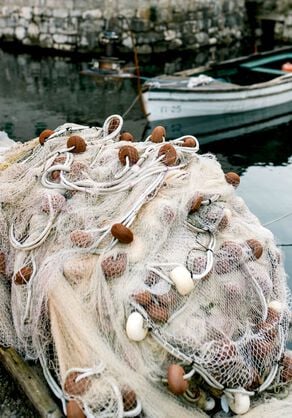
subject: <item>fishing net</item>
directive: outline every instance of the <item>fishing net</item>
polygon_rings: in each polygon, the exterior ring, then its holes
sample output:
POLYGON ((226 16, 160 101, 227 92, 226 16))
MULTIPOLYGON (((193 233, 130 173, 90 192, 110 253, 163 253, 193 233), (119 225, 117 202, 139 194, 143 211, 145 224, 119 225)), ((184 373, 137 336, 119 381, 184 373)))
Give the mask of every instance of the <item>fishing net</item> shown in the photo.
POLYGON ((17 144, 7 151, 0 167, 1 206, 0 217, 0 301, 0 344, 14 346, 28 358, 39 360, 48 383, 55 395, 59 397, 68 416, 74 416, 73 410, 86 417, 193 417, 200 409, 205 411, 230 408, 235 413, 245 413, 249 408, 250 398, 270 387, 284 384, 292 379, 292 359, 285 351, 289 328, 290 302, 282 258, 271 232, 263 227, 235 191, 241 179, 234 173, 224 173, 212 154, 200 155, 198 140, 190 135, 165 143, 165 130, 158 126, 144 142, 132 142, 132 135, 121 132, 123 121, 119 115, 112 115, 99 129, 68 123, 52 131, 44 131, 40 137, 25 144, 17 144))

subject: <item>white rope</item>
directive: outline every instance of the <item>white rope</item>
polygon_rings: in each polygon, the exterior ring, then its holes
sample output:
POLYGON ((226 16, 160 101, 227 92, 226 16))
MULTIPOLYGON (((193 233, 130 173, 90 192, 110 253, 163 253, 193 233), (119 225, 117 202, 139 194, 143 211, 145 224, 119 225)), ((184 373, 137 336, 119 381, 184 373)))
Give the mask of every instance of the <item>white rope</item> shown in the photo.
POLYGON ((141 94, 138 94, 127 109, 124 113, 123 112, 122 118, 125 118, 134 106, 141 96, 139 95, 141 94))
POLYGON ((37 268, 35 258, 33 253, 31 253, 31 254, 32 274, 26 286, 27 290, 27 299, 26 303, 25 310, 22 321, 23 321, 23 325, 25 325, 29 322, 28 321, 30 315, 31 303, 32 293, 33 289, 32 288, 37 272, 37 268))
POLYGON ((136 407, 133 409, 128 411, 124 411, 124 412, 123 416, 129 418, 135 417, 139 415, 142 411, 142 405, 139 399, 137 397, 136 402, 136 407))
POLYGON ((117 172, 114 176, 115 179, 119 179, 120 178, 128 171, 130 167, 130 163, 129 158, 127 155, 125 159, 126 160, 126 164, 124 168, 118 173, 117 172))
POLYGON ((73 372, 77 372, 78 374, 79 375, 75 378, 75 382, 77 383, 83 379, 94 375, 99 375, 105 370, 105 366, 101 361, 100 364, 89 368, 80 368, 76 367, 68 369, 66 373, 66 376, 73 372))
POLYGON ((122 128, 123 124, 123 118, 119 115, 110 115, 105 121, 103 125, 103 127, 104 135, 103 140, 108 140, 116 138, 120 132, 122 128), (108 131, 109 125, 110 127, 110 122, 115 119, 119 120, 118 121, 118 126, 113 132, 109 134, 108 131))
POLYGON ((11 245, 16 249, 20 250, 29 251, 30 251, 40 246, 46 239, 50 233, 51 230, 53 226, 56 215, 57 214, 50 214, 47 225, 41 234, 36 239, 31 242, 27 243, 21 243, 15 238, 14 233, 14 226, 15 225, 11 224, 10 232, 9 236, 11 245))
POLYGON ((43 351, 41 348, 40 342, 38 340, 36 343, 38 350, 39 358, 45 378, 49 386, 56 397, 61 400, 62 404, 62 408, 65 416, 67 414, 66 401, 68 398, 63 392, 52 376, 47 366, 46 361, 44 357, 43 351))
POLYGON ((245 395, 252 396, 256 395, 254 391, 248 391, 245 389, 241 387, 237 388, 226 388, 224 389, 224 393, 229 393, 233 394, 238 393, 245 395))

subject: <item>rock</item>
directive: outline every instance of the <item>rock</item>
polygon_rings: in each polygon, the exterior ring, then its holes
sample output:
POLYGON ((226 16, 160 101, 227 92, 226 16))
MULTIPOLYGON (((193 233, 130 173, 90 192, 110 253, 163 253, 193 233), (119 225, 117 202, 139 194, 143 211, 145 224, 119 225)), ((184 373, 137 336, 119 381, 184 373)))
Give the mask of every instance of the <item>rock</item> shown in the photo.
POLYGON ((80 46, 83 47, 88 47, 89 44, 87 39, 86 36, 82 36, 80 42, 80 46))
POLYGON ((175 39, 176 37, 176 31, 172 30, 166 30, 164 33, 164 37, 166 41, 170 41, 175 39))
POLYGON ((181 47, 183 43, 181 39, 177 38, 175 39, 174 39, 171 41, 169 45, 169 49, 176 49, 181 47))
POLYGON ((48 48, 52 48, 53 46, 53 41, 51 36, 47 34, 41 34, 39 38, 40 46, 48 48))
POLYGON ((133 48, 133 44, 132 40, 130 36, 127 36, 126 38, 122 40, 122 45, 125 46, 125 47, 130 49, 133 48))
POLYGON ((47 12, 45 8, 38 7, 34 7, 33 10, 33 14, 37 16, 48 15, 47 12))
POLYGON ((32 15, 32 8, 30 7, 22 7, 20 10, 20 16, 29 21, 30 19, 31 21, 32 15))
POLYGON ((53 46, 53 48, 60 50, 67 51, 72 51, 74 50, 74 46, 68 44, 54 43, 53 46))
POLYGON ((68 40, 68 37, 66 35, 60 34, 53 34, 53 41, 58 44, 66 44, 68 40))
POLYGON ((18 26, 15 30, 15 34, 16 38, 20 41, 24 41, 23 40, 26 36, 26 29, 22 26, 18 26))
POLYGON ((17 11, 17 7, 5 6, 3 6, 2 9, 2 16, 8 17, 9 16, 14 12, 17 11))
POLYGON ((141 45, 137 47, 138 53, 141 54, 150 54, 152 53, 152 49, 150 45, 144 44, 145 45, 141 45))
POLYGON ((85 19, 101 19, 103 15, 101 10, 99 9, 95 9, 91 10, 88 10, 84 12, 83 11, 82 18, 85 19))
POLYGON ((38 25, 33 22, 31 22, 28 27, 27 30, 27 36, 34 39, 39 37, 40 30, 38 26, 38 25))
POLYGON ((209 42, 209 37, 207 33, 203 32, 200 32, 195 35, 197 42, 201 45, 207 45, 209 42))
POLYGON ((32 45, 32 40, 30 38, 26 37, 22 40, 22 43, 25 45, 32 45))
POLYGON ((286 15, 285 21, 285 25, 288 26, 292 26, 292 14, 291 11, 288 15, 287 17, 286 15))
POLYGON ((2 30, 2 34, 5 36, 10 37, 11 35, 11 38, 14 34, 14 30, 13 27, 7 27, 9 26, 5 27, 2 30))
POLYGON ((70 11, 70 15, 71 17, 75 17, 77 18, 82 16, 82 11, 78 9, 73 9, 71 10, 70 11))
POLYGON ((68 9, 54 9, 53 12, 53 17, 64 19, 66 19, 68 17, 69 13, 68 9))
POLYGON ((150 23, 148 20, 136 18, 133 18, 131 21, 131 30, 133 30, 135 32, 145 32, 149 30, 150 28, 150 23))
POLYGON ((214 45, 217 44, 217 39, 214 37, 213 37, 209 39, 209 43, 210 45, 214 45))

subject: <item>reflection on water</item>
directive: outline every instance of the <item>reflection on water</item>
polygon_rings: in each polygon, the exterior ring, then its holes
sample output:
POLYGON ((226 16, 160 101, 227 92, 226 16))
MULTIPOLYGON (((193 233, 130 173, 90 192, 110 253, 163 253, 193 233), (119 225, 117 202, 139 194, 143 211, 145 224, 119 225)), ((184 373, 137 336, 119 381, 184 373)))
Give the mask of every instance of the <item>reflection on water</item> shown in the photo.
MULTIPOLYGON (((80 75, 82 64, 63 57, 47 57, 33 58, 28 55, 14 55, 6 53, 0 51, 0 130, 4 130, 14 139, 24 140, 36 136, 45 128, 53 129, 57 126, 66 122, 72 122, 93 125, 98 125, 110 114, 116 113, 123 114, 136 96, 135 85, 132 81, 105 83, 103 81, 80 75)), ((137 105, 131 112, 131 119, 142 118, 142 113, 137 105)))
MULTIPOLYGON (((36 136, 45 128, 53 129, 66 122, 72 122, 100 126, 108 115, 116 113, 123 115, 136 97, 135 82, 128 80, 118 83, 114 82, 110 83, 80 75, 80 71, 87 63, 73 62, 70 58, 46 57, 33 58, 28 55, 14 55, 0 51, 0 130, 5 130, 12 139, 26 140, 36 136)), ((239 132, 230 134, 231 139, 202 145, 202 151, 209 151, 216 154, 225 171, 238 171, 241 176, 241 183, 238 192, 246 201, 250 208, 264 224, 285 214, 292 211, 292 144, 291 137, 292 125, 288 120, 282 120, 282 126, 237 138, 239 132)), ((125 122, 125 129, 129 129, 139 141, 142 137, 146 122, 137 103, 130 112, 125 122)), ((272 224, 268 227, 273 231, 279 244, 292 244, 292 215, 272 224)), ((292 289, 292 246, 284 246, 286 268, 290 278, 290 285, 292 289)), ((198 131, 200 125, 196 122, 191 125, 187 125, 188 133, 196 135, 200 138, 198 131)), ((220 117, 219 125, 215 125, 216 121, 211 122, 216 126, 223 127, 228 122, 220 117)), ((206 126, 211 124, 209 119, 200 123, 206 126)))

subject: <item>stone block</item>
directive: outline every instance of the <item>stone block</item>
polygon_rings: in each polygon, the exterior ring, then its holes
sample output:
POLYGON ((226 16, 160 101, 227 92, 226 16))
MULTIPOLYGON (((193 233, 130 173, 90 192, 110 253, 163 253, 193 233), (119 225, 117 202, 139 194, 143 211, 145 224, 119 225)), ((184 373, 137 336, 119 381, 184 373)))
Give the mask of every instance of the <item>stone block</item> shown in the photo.
POLYGON ((17 18, 19 19, 13 19, 15 20, 15 24, 17 24, 17 26, 22 26, 26 27, 28 25, 28 21, 22 17, 17 18))
POLYGON ((169 46, 169 49, 174 50, 180 48, 183 44, 182 40, 178 38, 174 38, 176 39, 171 40, 168 46, 169 46))
POLYGON ((37 16, 46 16, 47 14, 47 9, 46 9, 42 7, 34 7, 33 10, 33 14, 37 16))
POLYGON ((137 52, 140 54, 150 54, 152 53, 152 49, 150 45, 144 44, 137 47, 137 52))
POLYGON ((32 42, 30 38, 26 37, 22 40, 22 43, 25 45, 32 45, 33 42, 32 42))
POLYGON ((76 45, 77 43, 77 38, 78 38, 76 34, 67 34, 67 43, 71 45, 76 45))
POLYGON ((86 36, 82 36, 80 41, 79 44, 80 46, 85 48, 88 47, 89 44, 87 39, 86 36))
POLYGON ((170 24, 168 28, 167 25, 163 24, 158 24, 160 25, 156 25, 153 27, 156 32, 163 32, 169 30, 167 29, 172 30, 177 28, 177 25, 173 24, 173 25, 170 24))
POLYGON ((52 36, 56 33, 56 27, 55 27, 51 24, 48 29, 48 33, 52 36))
POLYGON ((54 17, 56 18, 52 18, 53 22, 53 24, 56 28, 57 29, 63 29, 65 27, 66 21, 65 19, 54 17))
POLYGON ((58 43, 54 43, 53 46, 54 49, 65 51, 72 51, 76 48, 74 46, 66 44, 58 43))
POLYGON ((28 25, 27 32, 27 36, 30 38, 34 38, 34 39, 39 37, 40 31, 39 27, 36 23, 32 22, 28 25))
POLYGON ((52 36, 51 36, 47 34, 40 34, 39 40, 40 44, 40 46, 47 48, 52 48, 53 46, 53 40, 52 36))
POLYGON ((215 37, 211 37, 210 39, 209 37, 209 45, 213 45, 217 44, 217 39, 215 37))
POLYGON ((203 32, 200 32, 195 35, 196 39, 196 40, 201 46, 209 44, 209 37, 207 33, 203 32))
POLYGON ((235 34, 235 38, 238 40, 241 40, 243 38, 242 33, 240 30, 236 30, 234 36, 235 34))
POLYGON ((7 17, 11 15, 19 9, 17 7, 9 6, 3 6, 1 10, 1 13, 2 15, 7 17))
POLYGON ((49 9, 50 8, 54 9, 56 6, 56 0, 44 0, 46 1, 46 5, 49 9))
POLYGON ((54 9, 53 12, 53 17, 57 18, 64 19, 68 18, 69 14, 69 11, 68 10, 64 8, 59 8, 61 9, 54 9))
POLYGON ((130 27, 131 25, 131 30, 135 32, 145 32, 149 30, 150 28, 150 23, 148 20, 136 18, 134 18, 131 20, 130 27))
POLYGON ((59 44, 66 44, 68 40, 68 37, 66 35, 54 33, 53 35, 53 39, 54 43, 59 44))
MULTIPOLYGON (((11 16, 5 18, 6 26, 9 28, 16 28, 14 27, 18 26, 17 24, 17 20, 11 16)), ((24 26, 26 25, 18 25, 20 26, 24 26)))
POLYGON ((198 20, 197 23, 199 32, 200 31, 202 31, 204 29, 205 25, 204 20, 198 20))
POLYGON ((145 8, 144 6, 144 8, 140 8, 138 11, 137 16, 138 17, 142 19, 149 20, 150 18, 150 16, 151 12, 149 7, 145 8))
POLYGON ((68 22, 68 26, 72 29, 74 28, 76 31, 78 28, 78 19, 79 18, 75 17, 70 16, 67 22, 68 22))
POLYGON ((292 13, 289 13, 287 17, 285 19, 285 25, 289 27, 290 26, 292 26, 292 13))
POLYGON ((38 23, 40 33, 49 33, 49 21, 47 20, 43 21, 42 21, 38 23))
POLYGON ((14 34, 14 28, 7 26, 2 29, 2 34, 6 36, 14 36, 15 32, 14 34))
POLYGON ((123 16, 124 16, 128 19, 130 19, 134 17, 135 15, 135 8, 133 8, 135 7, 123 10, 123 16))
POLYGON ((6 19, 1 17, 0 15, 0 30, 1 32, 1 28, 5 28, 7 26, 6 21, 6 19))
POLYGON ((126 36, 122 41, 122 45, 126 47, 127 48, 131 49, 133 48, 133 44, 132 40, 130 36, 126 36))
POLYGON ((69 13, 71 17, 75 17, 77 18, 82 17, 82 11, 79 9, 73 9, 69 11, 69 13))
POLYGON ((171 41, 175 39, 176 37, 176 31, 172 30, 168 30, 164 32, 164 39, 167 41, 171 41))
POLYGON ((292 27, 288 27, 284 29, 283 34, 283 40, 287 42, 291 42, 292 40, 292 27))
POLYGON ((32 11, 33 13, 32 7, 22 7, 20 10, 20 16, 27 20, 31 20, 32 16, 32 11))
POLYGON ((25 27, 21 26, 17 26, 19 27, 16 27, 15 32, 15 36, 17 40, 22 41, 23 41, 26 36, 27 31, 25 27))
POLYGON ((166 44, 157 44, 153 46, 153 52, 158 54, 161 53, 165 53, 168 49, 168 45, 166 44))
POLYGON ((82 18, 85 19, 89 19, 96 20, 101 19, 103 15, 101 10, 99 9, 94 9, 92 10, 88 10, 84 12, 83 11, 82 18))
POLYGON ((211 36, 217 33, 218 32, 218 28, 214 26, 214 27, 209 28, 208 31, 209 36, 211 36))

